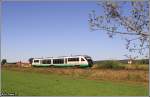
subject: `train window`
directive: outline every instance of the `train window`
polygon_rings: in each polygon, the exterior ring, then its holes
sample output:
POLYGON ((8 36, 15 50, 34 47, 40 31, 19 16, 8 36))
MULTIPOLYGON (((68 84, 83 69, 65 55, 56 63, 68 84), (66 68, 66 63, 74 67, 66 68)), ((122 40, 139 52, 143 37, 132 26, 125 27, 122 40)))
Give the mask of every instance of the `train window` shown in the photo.
POLYGON ((42 64, 46 64, 46 60, 42 60, 42 64))
POLYGON ((68 61, 72 61, 72 58, 68 58, 68 61))
POLYGON ((85 61, 82 57, 81 60, 81 61, 85 61))
POLYGON ((64 59, 53 59, 53 64, 63 64, 64 63, 64 59))
POLYGON ((79 58, 68 58, 68 61, 79 61, 79 58))
POLYGON ((40 61, 38 60, 34 60, 34 63, 38 63, 40 61))
POLYGON ((42 60, 42 64, 51 64, 51 60, 42 60))
POLYGON ((47 64, 51 64, 51 60, 47 60, 47 64))

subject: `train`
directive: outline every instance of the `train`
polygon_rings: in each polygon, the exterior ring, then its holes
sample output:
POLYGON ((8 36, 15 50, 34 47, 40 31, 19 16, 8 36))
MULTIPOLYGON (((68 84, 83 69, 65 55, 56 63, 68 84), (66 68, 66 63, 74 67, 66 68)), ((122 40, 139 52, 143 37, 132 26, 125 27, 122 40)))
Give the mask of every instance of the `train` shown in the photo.
POLYGON ((72 55, 74 56, 70 55, 72 56, 64 56, 54 57, 40 58, 33 58, 32 62, 32 66, 44 66, 44 67, 48 66, 52 67, 50 66, 57 66, 61 67, 59 66, 64 67, 68 66, 71 67, 69 66, 82 67, 92 67, 93 65, 93 61, 91 57, 87 55, 72 55))

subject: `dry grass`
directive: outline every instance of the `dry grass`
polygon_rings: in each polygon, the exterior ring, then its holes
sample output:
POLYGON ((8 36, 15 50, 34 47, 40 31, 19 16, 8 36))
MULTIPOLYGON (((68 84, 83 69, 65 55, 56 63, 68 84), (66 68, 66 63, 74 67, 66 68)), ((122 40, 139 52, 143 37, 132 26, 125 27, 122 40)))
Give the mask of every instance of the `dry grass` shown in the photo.
POLYGON ((139 70, 148 70, 150 68, 148 66, 150 65, 145 65, 135 64, 129 65, 131 64, 127 64, 126 66, 125 64, 125 69, 132 70, 136 70, 134 69, 139 70))
POLYGON ((102 79, 117 80, 123 80, 126 81, 124 80, 129 81, 139 81, 148 82, 148 71, 136 70, 94 70, 93 72, 92 70, 90 77, 93 78, 98 79, 102 79))
POLYGON ((36 72, 47 73, 45 74, 50 73, 54 73, 62 75, 69 75, 73 77, 78 77, 90 79, 95 80, 104 80, 121 81, 128 81, 137 82, 148 83, 149 79, 148 76, 148 70, 120 70, 104 69, 97 69, 87 68, 83 69, 79 68, 59 68, 39 67, 35 68, 37 67, 25 68, 8 66, 4 66, 1 68, 4 68, 14 70, 28 72, 36 72))

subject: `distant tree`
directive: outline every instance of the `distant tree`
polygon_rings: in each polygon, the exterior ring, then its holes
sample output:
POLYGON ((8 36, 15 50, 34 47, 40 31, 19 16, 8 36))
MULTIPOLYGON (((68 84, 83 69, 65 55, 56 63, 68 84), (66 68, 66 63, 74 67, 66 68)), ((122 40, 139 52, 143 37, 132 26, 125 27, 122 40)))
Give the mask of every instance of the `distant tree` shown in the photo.
MULTIPOLYGON (((98 2, 98 5, 102 7, 104 10, 105 11, 101 14, 103 15, 96 15, 96 11, 94 9, 89 15, 89 21, 90 29, 93 31, 98 30, 102 30, 108 34, 111 39, 112 37, 113 39, 114 35, 118 35, 124 39, 125 39, 126 43, 126 49, 127 49, 132 53, 136 53, 141 56, 147 57, 150 55, 148 54, 150 45, 149 44, 150 41, 149 36, 150 36, 149 31, 149 26, 150 22, 149 15, 149 1, 135 1, 131 0, 133 1, 102 1, 98 2)), ((136 57, 138 57, 137 55, 136 57)))
POLYGON ((140 59, 138 63, 141 64, 149 64, 149 63, 148 59, 141 59, 141 61, 140 59))
POLYGON ((7 60, 6 59, 2 59, 1 64, 2 65, 6 64, 7 62, 7 60))
POLYGON ((28 60, 31 65, 34 58, 29 58, 29 60, 28 60))

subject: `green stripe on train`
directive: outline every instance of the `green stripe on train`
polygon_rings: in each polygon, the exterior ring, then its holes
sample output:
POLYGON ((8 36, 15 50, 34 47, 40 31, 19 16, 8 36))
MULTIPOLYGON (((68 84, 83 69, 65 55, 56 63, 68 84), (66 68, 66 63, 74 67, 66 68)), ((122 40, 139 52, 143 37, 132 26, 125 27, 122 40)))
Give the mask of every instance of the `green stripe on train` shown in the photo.
MULTIPOLYGON (((76 66, 76 65, 72 64, 31 64, 34 66, 60 66, 64 67, 71 66, 76 66)), ((77 65, 77 66, 83 67, 90 66, 87 64, 81 64, 77 65)))

